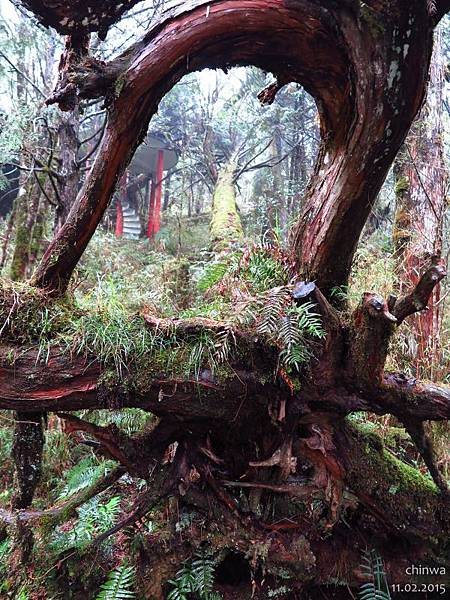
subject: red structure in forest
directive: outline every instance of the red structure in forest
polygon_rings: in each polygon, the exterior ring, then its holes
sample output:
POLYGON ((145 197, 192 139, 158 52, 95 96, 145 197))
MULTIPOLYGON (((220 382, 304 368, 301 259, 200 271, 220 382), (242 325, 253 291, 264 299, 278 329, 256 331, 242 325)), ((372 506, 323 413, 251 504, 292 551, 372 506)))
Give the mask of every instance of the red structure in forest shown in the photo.
POLYGON ((163 180, 164 158, 164 150, 160 149, 158 152, 158 156, 156 180, 152 180, 151 185, 149 211, 147 235, 149 239, 153 238, 160 230, 161 216, 162 182, 163 180))
POLYGON ((116 212, 117 210, 116 219, 115 236, 118 237, 122 237, 123 235, 123 214, 122 205, 120 200, 118 200, 117 203, 116 212))
POLYGON ((161 226, 162 193, 164 172, 169 171, 176 165, 178 158, 176 151, 167 146, 167 142, 160 136, 149 134, 144 142, 137 151, 128 169, 127 184, 123 189, 120 199, 117 203, 116 228, 116 237, 121 235, 133 239, 138 239, 143 233, 149 239, 153 239, 159 231, 161 226), (140 204, 138 192, 138 188, 144 188, 144 193, 148 200, 148 215, 142 215, 147 212, 140 204), (118 228, 122 219, 122 229, 118 228), (119 216, 119 210, 123 212, 119 216))

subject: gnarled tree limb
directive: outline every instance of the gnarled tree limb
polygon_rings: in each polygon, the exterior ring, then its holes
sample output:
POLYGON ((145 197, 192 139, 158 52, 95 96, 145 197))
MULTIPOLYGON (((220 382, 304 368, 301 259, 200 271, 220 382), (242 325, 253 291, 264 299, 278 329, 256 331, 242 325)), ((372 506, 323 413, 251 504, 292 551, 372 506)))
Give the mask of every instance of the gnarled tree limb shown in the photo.
POLYGON ((11 511, 0 508, 0 520, 9 525, 13 524, 18 521, 36 524, 41 520, 45 520, 46 525, 51 526, 55 526, 73 517, 77 508, 95 496, 106 490, 126 473, 126 469, 122 465, 112 470, 106 475, 102 477, 92 485, 82 490, 75 494, 67 501, 59 505, 43 510, 21 510, 11 511))
POLYGON ((409 316, 415 313, 426 309, 434 288, 447 274, 444 259, 438 259, 430 268, 425 271, 414 289, 408 294, 395 301, 391 301, 393 305, 392 311, 396 318, 399 325, 409 316))

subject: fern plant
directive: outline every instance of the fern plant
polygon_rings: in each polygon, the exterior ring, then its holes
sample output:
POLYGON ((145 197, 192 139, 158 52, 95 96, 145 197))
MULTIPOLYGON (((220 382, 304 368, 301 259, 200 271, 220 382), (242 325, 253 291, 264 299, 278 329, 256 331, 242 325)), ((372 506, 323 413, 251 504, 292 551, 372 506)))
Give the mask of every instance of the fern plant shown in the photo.
POLYGON ((167 596, 167 600, 187 600, 192 597, 191 594, 199 600, 221 600, 222 596, 214 591, 215 567, 215 562, 212 556, 202 550, 197 553, 191 563, 184 566, 177 574, 177 578, 168 582, 173 587, 167 596))
POLYGON ((114 461, 103 461, 99 462, 94 456, 87 456, 78 462, 75 466, 70 469, 66 475, 64 484, 58 496, 57 500, 64 500, 82 490, 92 485, 101 477, 107 474, 114 465, 114 461))
POLYGON ((271 289, 270 290, 264 303, 262 309, 257 325, 257 332, 269 338, 274 337, 277 333, 281 319, 291 302, 291 298, 290 291, 284 286, 271 289))
POLYGON ((207 264, 197 284, 197 286, 200 292, 205 292, 212 287, 218 283, 228 273, 230 265, 225 261, 220 262, 214 262, 207 264))
POLYGON ((369 577, 371 578, 371 581, 362 585, 359 592, 359 600, 391 600, 391 597, 382 558, 374 549, 369 550, 365 550, 363 554, 361 566, 362 571, 369 577))
POLYGON ((230 355, 232 348, 236 346, 236 340, 234 332, 232 328, 231 324, 226 324, 222 329, 216 332, 215 339, 215 350, 214 355, 216 359, 219 363, 223 363, 227 361, 230 355))
POLYGON ((84 550, 94 538, 113 526, 116 521, 120 511, 120 497, 114 496, 106 502, 101 502, 97 497, 90 500, 83 505, 78 509, 78 518, 72 529, 63 531, 56 530, 50 543, 50 548, 55 554, 59 554, 69 549, 84 550))
POLYGON ((81 415, 83 419, 87 417, 89 421, 101 426, 106 426, 113 423, 114 424, 128 435, 132 435, 142 431, 146 426, 152 417, 147 412, 137 408, 125 408, 113 411, 104 409, 90 411, 86 411, 81 415))
POLYGON ((325 336, 320 317, 314 310, 314 305, 310 302, 297 306, 292 306, 291 301, 290 290, 284 286, 270 291, 262 310, 257 325, 257 331, 260 335, 264 335, 268 340, 275 342, 280 349, 279 360, 280 366, 288 372, 299 371, 300 367, 310 359, 312 354, 313 338, 320 339, 325 336))
POLYGON ((135 569, 131 566, 122 565, 110 572, 106 581, 101 587, 100 593, 96 596, 96 600, 128 600, 136 597, 133 589, 135 581, 135 569))

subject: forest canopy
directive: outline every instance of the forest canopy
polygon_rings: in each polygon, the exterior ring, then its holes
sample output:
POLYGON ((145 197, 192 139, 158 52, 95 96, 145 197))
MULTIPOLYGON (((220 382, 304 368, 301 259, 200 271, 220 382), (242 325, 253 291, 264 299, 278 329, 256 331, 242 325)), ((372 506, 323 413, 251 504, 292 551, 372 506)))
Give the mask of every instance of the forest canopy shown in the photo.
POLYGON ((449 230, 448 211, 450 0, 342 0, 71 0, 5 0, 0 13, 0 598, 28 600, 65 598, 179 600, 353 599, 443 598, 450 585, 450 463, 449 456, 450 378, 449 230))

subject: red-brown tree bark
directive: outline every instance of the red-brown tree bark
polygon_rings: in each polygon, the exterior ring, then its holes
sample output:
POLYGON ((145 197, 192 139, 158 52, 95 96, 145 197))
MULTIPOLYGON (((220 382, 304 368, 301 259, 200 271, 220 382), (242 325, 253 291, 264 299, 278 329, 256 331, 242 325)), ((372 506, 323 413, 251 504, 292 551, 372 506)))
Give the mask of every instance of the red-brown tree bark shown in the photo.
MULTIPOLYGON (((444 157, 443 98, 443 89, 445 79, 442 34, 439 30, 435 37, 435 44, 430 71, 430 79, 426 100, 408 135, 405 143, 398 155, 394 165, 396 200, 396 210, 393 232, 400 292, 415 286, 424 267, 432 257, 439 258, 442 253, 444 213, 446 206, 447 169, 444 157)), ((409 353, 416 376, 429 377, 430 364, 439 363, 439 333, 442 316, 438 307, 440 296, 440 286, 436 286, 428 310, 417 315, 412 322, 412 334, 409 339, 409 353)))

